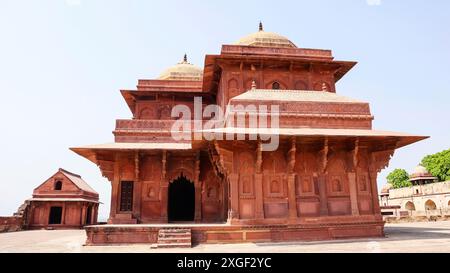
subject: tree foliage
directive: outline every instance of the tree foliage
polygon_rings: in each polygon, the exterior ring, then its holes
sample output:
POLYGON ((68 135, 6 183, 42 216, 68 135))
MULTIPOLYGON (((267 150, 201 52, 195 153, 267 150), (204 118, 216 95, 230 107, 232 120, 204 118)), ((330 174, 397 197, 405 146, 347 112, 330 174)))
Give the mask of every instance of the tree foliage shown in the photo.
POLYGON ((388 182, 392 185, 394 189, 412 186, 411 182, 409 180, 409 175, 406 170, 402 169, 396 169, 390 173, 387 177, 388 182))
POLYGON ((450 149, 449 149, 438 153, 424 157, 422 160, 422 165, 434 176, 438 177, 440 181, 445 181, 450 180, 450 149))

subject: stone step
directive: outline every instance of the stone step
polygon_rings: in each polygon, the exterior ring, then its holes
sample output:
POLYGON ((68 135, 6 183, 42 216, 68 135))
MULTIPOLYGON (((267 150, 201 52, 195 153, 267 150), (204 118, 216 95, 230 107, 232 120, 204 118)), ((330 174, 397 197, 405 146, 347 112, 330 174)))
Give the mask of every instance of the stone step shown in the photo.
POLYGON ((163 237, 190 237, 191 235, 191 233, 159 233, 158 236, 163 237))
POLYGON ((191 230, 189 229, 162 229, 160 230, 159 231, 159 232, 166 233, 191 233, 191 230))
MULTIPOLYGON (((190 229, 177 229, 171 228, 163 229, 165 228, 158 230, 158 241, 156 247, 161 248, 188 248, 192 247, 192 237, 190 229)), ((155 247, 153 244, 152 248, 155 247)))
POLYGON ((162 243, 158 243, 158 248, 190 248, 192 247, 191 243, 162 243))
POLYGON ((166 244, 173 243, 191 243, 191 238, 182 238, 178 239, 172 238, 159 238, 158 241, 158 243, 168 243, 166 244))

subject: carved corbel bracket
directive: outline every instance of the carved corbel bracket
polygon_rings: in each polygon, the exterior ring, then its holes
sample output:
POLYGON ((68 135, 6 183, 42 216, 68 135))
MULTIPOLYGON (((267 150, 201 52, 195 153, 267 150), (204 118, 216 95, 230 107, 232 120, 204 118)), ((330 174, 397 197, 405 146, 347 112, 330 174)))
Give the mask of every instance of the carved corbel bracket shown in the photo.
POLYGON ((212 146, 211 144, 209 148, 209 153, 211 161, 218 173, 225 177, 226 177, 231 173, 232 169, 232 162, 233 152, 220 147, 219 143, 215 140, 212 146))
POLYGON ((371 153, 370 158, 371 163, 370 166, 370 171, 379 173, 382 170, 388 167, 389 165, 390 160, 392 157, 395 151, 395 149, 388 149, 390 150, 379 151, 375 151, 371 153))

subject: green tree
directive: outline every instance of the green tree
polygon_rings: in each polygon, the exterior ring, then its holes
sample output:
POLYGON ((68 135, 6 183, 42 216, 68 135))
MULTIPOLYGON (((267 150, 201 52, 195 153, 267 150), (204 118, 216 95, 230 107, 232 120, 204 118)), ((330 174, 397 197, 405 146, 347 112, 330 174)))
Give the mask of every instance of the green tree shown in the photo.
POLYGON ((449 149, 438 153, 424 157, 422 160, 422 164, 432 175, 437 177, 441 181, 445 181, 450 180, 450 149, 449 149))
POLYGON ((394 189, 412 186, 411 182, 409 180, 409 174, 403 169, 396 169, 390 173, 387 177, 388 182, 392 185, 394 189))

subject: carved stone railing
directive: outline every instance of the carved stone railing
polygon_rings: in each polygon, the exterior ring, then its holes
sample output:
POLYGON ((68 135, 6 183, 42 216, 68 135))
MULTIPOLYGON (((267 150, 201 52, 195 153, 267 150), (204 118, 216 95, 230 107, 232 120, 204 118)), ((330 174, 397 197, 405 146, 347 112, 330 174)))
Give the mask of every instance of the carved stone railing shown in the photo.
MULTIPOLYGON (((131 120, 131 119, 124 120, 118 119, 120 120, 116 120, 116 131, 137 131, 141 130, 150 131, 154 130, 155 131, 162 131, 160 130, 169 131, 177 120, 147 120, 135 119, 131 120)), ((192 119, 191 124, 191 129, 194 130, 194 122, 192 119)), ((204 125, 209 120, 205 120, 200 122, 204 125)))

